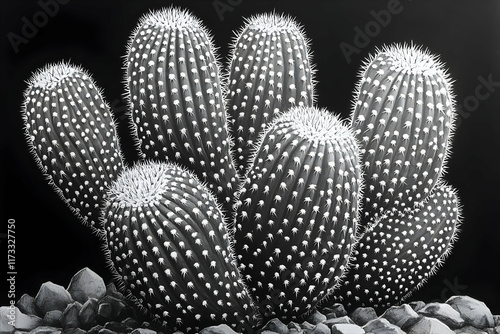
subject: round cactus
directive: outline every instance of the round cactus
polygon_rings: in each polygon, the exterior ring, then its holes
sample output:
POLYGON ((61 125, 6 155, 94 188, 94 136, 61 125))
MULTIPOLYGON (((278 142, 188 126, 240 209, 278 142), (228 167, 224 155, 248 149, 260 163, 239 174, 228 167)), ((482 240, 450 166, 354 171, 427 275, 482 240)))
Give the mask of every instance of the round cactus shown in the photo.
POLYGON ((137 27, 131 36, 125 65, 127 69, 126 79, 128 96, 133 109, 132 116, 136 126, 136 134, 140 148, 147 159, 177 162, 191 169, 216 195, 227 211, 231 210, 233 194, 237 187, 238 179, 231 152, 232 141, 229 136, 224 98, 219 71, 220 66, 216 58, 213 43, 207 30, 199 20, 187 11, 172 7, 152 12, 141 18, 137 27))
POLYGON ((236 208, 235 248, 243 275, 265 318, 274 316, 293 319, 313 309, 329 289, 336 286, 343 274, 354 244, 357 226, 361 178, 358 147, 353 133, 340 121, 328 111, 311 108, 296 107, 278 117, 269 125, 259 141, 253 160, 239 193, 236 208))
POLYGON ((309 48, 302 27, 290 17, 273 13, 267 13, 254 16, 247 20, 244 26, 237 35, 231 53, 231 60, 228 77, 228 110, 233 122, 232 127, 235 144, 234 148, 238 171, 243 175, 251 157, 252 149, 265 125, 273 120, 274 115, 296 106, 313 107, 313 71, 309 48))
POLYGON ((101 233, 99 218, 101 205, 107 188, 123 169, 123 164, 115 125, 109 107, 104 100, 100 90, 87 72, 80 67, 68 63, 63 62, 55 64, 49 64, 35 73, 29 81, 22 112, 28 144, 39 167, 55 190, 84 224, 88 225, 97 233, 101 233))
POLYGON ((365 221, 378 216, 386 210, 398 210, 411 209, 429 194, 442 175, 445 161, 449 153, 450 137, 454 125, 454 102, 451 90, 451 83, 442 63, 433 55, 419 47, 395 44, 382 48, 364 64, 358 86, 352 118, 352 126, 360 143, 365 175, 365 201, 364 205, 365 221))
POLYGON ((452 187, 442 183, 438 183, 423 205, 410 212, 399 212, 393 211, 380 218, 363 233, 353 254, 354 259, 344 282, 339 290, 333 292, 335 299, 340 300, 347 307, 370 306, 382 310, 407 298, 427 281, 436 272, 450 252, 454 242, 457 239, 461 216, 460 204, 455 191, 452 187))
POLYGON ((220 208, 211 192, 190 171, 170 163, 143 163, 124 171, 110 188, 103 213, 103 218, 107 239, 108 256, 117 272, 119 278, 137 305, 169 329, 196 330, 212 324, 227 323, 237 330, 246 330, 257 323, 253 315, 253 304, 239 273, 232 249, 232 239, 220 208))

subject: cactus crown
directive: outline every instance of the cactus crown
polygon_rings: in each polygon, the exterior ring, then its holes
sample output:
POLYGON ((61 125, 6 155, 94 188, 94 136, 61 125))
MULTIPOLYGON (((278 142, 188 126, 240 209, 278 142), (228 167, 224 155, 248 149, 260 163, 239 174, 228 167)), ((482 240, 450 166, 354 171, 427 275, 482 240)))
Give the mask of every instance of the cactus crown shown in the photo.
POLYGON ((246 23, 250 29, 255 29, 265 33, 282 32, 291 32, 303 34, 303 28, 290 16, 283 14, 274 13, 266 13, 253 16, 248 19, 246 23))
POLYGON ((169 7, 159 10, 150 12, 142 17, 139 21, 139 26, 148 25, 159 27, 167 28, 180 29, 186 28, 193 29, 198 29, 203 26, 199 19, 192 15, 188 10, 173 7, 169 7))
POLYGON ((67 62, 61 62, 54 64, 49 64, 35 72, 32 76, 28 81, 28 85, 35 88, 53 89, 65 79, 72 76, 75 73, 79 72, 86 76, 88 75, 81 67, 67 62))

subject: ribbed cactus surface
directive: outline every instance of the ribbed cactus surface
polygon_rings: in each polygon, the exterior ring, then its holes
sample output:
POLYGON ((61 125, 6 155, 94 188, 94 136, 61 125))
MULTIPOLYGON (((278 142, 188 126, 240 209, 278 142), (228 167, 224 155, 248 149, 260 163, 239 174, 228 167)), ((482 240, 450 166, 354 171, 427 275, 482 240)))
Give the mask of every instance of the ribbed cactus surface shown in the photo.
POLYGON ((127 72, 126 77, 128 93, 133 110, 131 114, 136 125, 138 141, 145 158, 157 161, 169 161, 181 163, 195 172, 217 196, 226 209, 230 210, 234 192, 237 187, 237 175, 232 158, 231 147, 219 67, 212 41, 206 29, 199 20, 187 11, 172 7, 152 12, 142 17, 130 40, 126 62, 127 72))
POLYGON ((460 206, 455 190, 449 185, 438 183, 423 205, 411 212, 391 212, 377 220, 362 236, 353 254, 354 259, 341 288, 334 292, 334 296, 341 300, 346 307, 369 306, 382 310, 399 302, 423 285, 439 268, 451 250, 457 235, 461 217, 460 206))
POLYGON ((346 126, 328 111, 311 108, 296 107, 276 118, 269 126, 263 135, 239 194, 236 211, 235 248, 242 271, 251 292, 265 317, 278 316, 284 318, 293 319, 314 308, 328 289, 336 285, 343 274, 354 243, 357 225, 361 177, 359 162, 359 152, 354 135, 346 126))
POLYGON ((276 114, 297 106, 312 107, 313 103, 313 71, 308 43, 301 27, 292 18, 274 13, 267 13, 251 17, 237 35, 231 53, 228 87, 228 111, 233 121, 232 129, 235 140, 235 158, 238 170, 243 175, 260 133, 266 124, 270 122, 276 114))
POLYGON ((170 163, 145 163, 126 170, 111 186, 103 214, 108 243, 109 256, 122 281, 139 306, 169 328, 188 330, 202 328, 211 324, 227 323, 240 331, 255 324, 251 300, 240 276, 232 249, 232 239, 221 211, 213 195, 194 175, 183 168, 170 163))
POLYGON ((454 113, 450 79, 437 57, 418 47, 394 44, 381 49, 366 62, 362 69, 352 119, 352 126, 360 143, 365 175, 365 201, 364 206, 366 218, 376 217, 386 210, 399 209, 410 209, 429 194, 441 175, 450 144, 450 133, 453 128, 454 113))
POLYGON ((88 224, 97 232, 100 227, 99 219, 100 207, 107 188, 122 170, 123 166, 115 125, 109 107, 104 100, 100 90, 86 71, 79 67, 68 63, 48 64, 35 73, 29 81, 22 112, 28 144, 36 161, 51 185, 84 224, 88 224))

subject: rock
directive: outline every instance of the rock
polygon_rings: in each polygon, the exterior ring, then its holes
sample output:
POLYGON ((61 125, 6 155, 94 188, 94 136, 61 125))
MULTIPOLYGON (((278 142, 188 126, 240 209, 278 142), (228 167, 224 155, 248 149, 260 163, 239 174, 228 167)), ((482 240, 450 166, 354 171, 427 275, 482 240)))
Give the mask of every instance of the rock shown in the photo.
POLYGON ((155 334, 158 332, 149 329, 143 328, 136 328, 138 329, 134 329, 130 334, 155 334))
POLYGON ((107 322, 104 326, 104 328, 108 329, 115 332, 120 332, 120 333, 124 332, 128 332, 132 329, 126 325, 120 322, 112 321, 111 322, 107 322))
POLYGON ((343 317, 335 318, 331 318, 324 321, 322 322, 325 324, 330 327, 331 326, 335 324, 356 324, 347 316, 341 316, 343 317))
POLYGON ((270 320, 262 327, 261 332, 268 330, 267 331, 275 332, 279 334, 287 334, 289 330, 287 326, 280 321, 279 319, 275 318, 270 320))
POLYGON ((354 323, 358 325, 363 326, 373 319, 377 318, 377 315, 375 310, 371 307, 358 307, 351 313, 350 317, 354 322, 354 323))
POLYGON ((438 319, 452 329, 456 329, 464 326, 464 320, 457 311, 448 304, 442 303, 429 303, 418 311, 418 314, 429 317, 438 319))
POLYGON ((141 323, 135 319, 130 317, 123 320, 122 323, 126 324, 127 326, 133 328, 137 328, 141 327, 141 323))
POLYGON ((469 325, 462 328, 455 330, 455 333, 458 334, 488 334, 488 333, 482 330, 469 325))
POLYGON ((74 302, 70 304, 69 304, 63 312, 61 318, 60 317, 61 324, 64 329, 69 328, 76 328, 80 326, 79 319, 79 313, 82 308, 82 305, 78 302, 74 302))
POLYGON ((309 314, 305 320, 310 323, 316 325, 327 319, 325 315, 316 310, 309 314))
POLYGON ((61 327, 61 317, 63 313, 62 311, 58 310, 53 310, 46 313, 43 319, 43 323, 46 325, 54 327, 61 327))
POLYGON ((481 329, 494 327, 494 321, 493 316, 489 308, 482 302, 468 296, 453 296, 445 302, 450 305, 459 312, 460 316, 464 319, 465 323, 474 327, 481 329))
POLYGON ((114 283, 111 283, 106 286, 106 295, 108 295, 116 298, 122 300, 124 299, 124 295, 119 291, 114 283))
POLYGON ((334 317, 340 317, 348 315, 343 305, 339 303, 336 303, 331 306, 324 308, 324 313, 332 313, 336 316, 334 317))
POLYGON ((365 334, 365 332, 363 328, 357 325, 353 324, 336 324, 331 327, 331 334, 365 334))
POLYGON ((412 307, 413 310, 417 312, 426 305, 426 303, 422 301, 414 301, 409 303, 409 306, 412 307))
POLYGON ((29 334, 61 334, 62 332, 60 328, 58 328, 50 326, 39 326, 30 331, 29 334))
POLYGON ((45 315, 45 313, 49 311, 56 310, 64 311, 67 305, 73 302, 72 298, 69 292, 61 286, 53 283, 51 281, 42 284, 35 298, 35 304, 37 312, 40 316, 45 315))
POLYGON ((0 307, 0 333, 9 333, 14 331, 15 329, 23 331, 29 331, 38 326, 42 325, 42 319, 37 316, 31 315, 27 315, 21 312, 16 306, 12 305, 13 306, 6 306, 0 307))
POLYGON ((315 327, 315 325, 310 323, 306 321, 303 321, 300 326, 302 330, 305 330, 303 331, 307 332, 311 330, 315 327))
POLYGON ((88 333, 84 330, 80 328, 66 328, 68 329, 64 329, 61 334, 85 334, 88 333))
POLYGON ((101 325, 97 325, 93 327, 87 331, 87 334, 98 334, 100 331, 101 330, 105 328, 101 325))
POLYGON ((117 319, 125 308, 125 303, 121 300, 117 298, 110 295, 106 295, 101 299, 99 300, 99 304, 109 304, 111 308, 111 312, 109 315, 109 319, 113 320, 117 319))
POLYGON ((301 326, 299 324, 292 321, 287 325, 287 329, 288 327, 289 331, 292 330, 301 330, 301 326))
POLYGON ((407 334, 424 334, 422 333, 429 334, 455 334, 449 327, 438 320, 433 318, 426 317, 422 317, 421 319, 407 330, 407 334))
POLYGON ((387 319, 383 318, 377 318, 370 321, 365 325, 363 327, 366 333, 389 334, 405 334, 405 333, 402 329, 395 325, 390 323, 387 319))
POLYGON ((494 315, 493 317, 494 321, 494 325, 496 326, 500 326, 500 315, 494 315))
POLYGON ((67 290, 75 301, 77 301, 83 304, 90 298, 94 298, 99 299, 105 295, 106 291, 106 286, 102 278, 93 271, 86 267, 82 269, 73 276, 70 282, 67 290))
POLYGON ((29 315, 34 315, 38 316, 35 305, 35 298, 27 294, 23 294, 19 299, 16 304, 16 305, 20 311, 24 314, 29 315))
POLYGON ((115 332, 111 330, 104 328, 102 328, 99 332, 98 334, 121 334, 116 332, 115 332))
POLYGON ((82 306, 81 310, 80 310, 78 315, 78 319, 82 328, 88 328, 93 327, 96 323, 97 316, 98 312, 98 307, 99 307, 97 299, 93 298, 89 298, 82 306))
POLYGON ((237 334, 236 332, 227 325, 226 324, 222 324, 217 326, 212 326, 205 328, 198 333, 200 334, 237 334))
POLYGON ((323 323, 319 323, 308 333, 311 334, 330 334, 331 332, 330 328, 326 325, 323 323))
POLYGON ((380 317, 387 319, 391 323, 399 327, 404 330, 409 327, 416 323, 420 318, 420 317, 408 304, 404 304, 399 306, 393 306, 386 310, 380 317))
POLYGON ((112 311, 112 305, 108 303, 99 303, 98 308, 98 316, 100 319, 107 320, 111 320, 112 311))

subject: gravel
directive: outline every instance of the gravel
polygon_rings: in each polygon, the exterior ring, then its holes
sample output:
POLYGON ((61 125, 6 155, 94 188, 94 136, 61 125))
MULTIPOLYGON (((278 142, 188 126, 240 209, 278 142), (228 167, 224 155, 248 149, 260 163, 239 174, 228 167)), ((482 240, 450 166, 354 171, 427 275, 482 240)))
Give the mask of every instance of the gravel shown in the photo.
MULTIPOLYGON (((126 299, 113 283, 105 285, 101 277, 88 268, 84 268, 74 275, 67 288, 50 282, 43 283, 36 296, 22 295, 15 305, 0 307, 0 318, 9 320, 15 317, 15 321, 0 321, 0 333, 25 334, 43 334, 47 333, 66 334, 186 334, 179 331, 172 333, 160 331, 149 323, 142 321, 126 299)), ((348 313, 342 304, 337 303, 314 311, 307 315, 301 323, 296 322, 284 323, 278 319, 271 319, 255 330, 255 334, 334 334, 338 333, 361 334, 447 334, 470 333, 500 334, 500 315, 493 315, 485 304, 469 296, 453 296, 444 303, 426 303, 422 301, 412 301, 407 304, 391 307, 379 315, 372 307, 360 307, 348 313)), ((204 328, 199 334, 238 334, 225 324, 204 328)))

